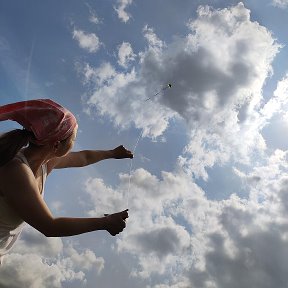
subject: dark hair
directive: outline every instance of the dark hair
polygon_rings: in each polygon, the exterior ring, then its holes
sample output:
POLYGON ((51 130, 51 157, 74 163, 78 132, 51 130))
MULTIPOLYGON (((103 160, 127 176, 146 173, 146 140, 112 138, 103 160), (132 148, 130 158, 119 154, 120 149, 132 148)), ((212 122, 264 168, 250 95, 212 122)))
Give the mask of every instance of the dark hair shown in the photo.
POLYGON ((0 138, 0 166, 2 166, 9 162, 9 161, 13 159, 20 149, 28 145, 30 138, 34 136, 32 132, 30 132, 25 129, 21 130, 22 129, 17 129, 10 131, 1 135, 0 138))
MULTIPOLYGON (((10 131, 3 134, 1 135, 0 133, 0 167, 3 166, 11 160, 13 159, 20 149, 28 145, 29 143, 29 146, 40 146, 34 143, 33 144, 33 139, 35 139, 33 132, 31 132, 25 129, 16 129, 11 131, 10 131)), ((60 141, 61 145, 66 145, 68 140, 69 140, 70 136, 60 141)))

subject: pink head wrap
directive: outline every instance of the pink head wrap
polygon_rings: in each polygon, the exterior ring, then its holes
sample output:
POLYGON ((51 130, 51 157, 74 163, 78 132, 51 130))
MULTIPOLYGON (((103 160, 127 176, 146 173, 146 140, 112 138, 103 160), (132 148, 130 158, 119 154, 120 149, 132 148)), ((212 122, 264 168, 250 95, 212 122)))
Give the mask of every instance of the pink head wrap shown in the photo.
POLYGON ((15 121, 22 125, 27 130, 33 132, 36 140, 32 141, 36 144, 41 145, 55 141, 61 141, 71 136, 74 130, 77 125, 77 121, 74 115, 70 111, 49 99, 41 99, 37 100, 31 100, 19 102, 2 106, 0 106, 0 121, 11 120, 15 121))

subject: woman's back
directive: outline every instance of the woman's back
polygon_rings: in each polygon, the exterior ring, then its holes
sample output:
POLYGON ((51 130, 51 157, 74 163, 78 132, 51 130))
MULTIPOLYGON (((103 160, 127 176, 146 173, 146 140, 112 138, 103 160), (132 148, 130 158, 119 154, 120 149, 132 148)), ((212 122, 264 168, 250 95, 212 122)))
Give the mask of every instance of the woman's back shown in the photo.
MULTIPOLYGON (((7 253, 12 247, 15 242, 19 236, 23 228, 25 223, 13 208, 9 204, 6 199, 4 191, 1 190, 2 188, 0 184, 0 257, 7 253)), ((13 166, 17 167, 19 165, 26 165, 30 168, 29 164, 24 154, 20 151, 15 157, 9 164, 9 169, 13 169, 13 166)), ((7 178, 7 171, 2 170, 7 168, 5 164, 3 167, 0 167, 0 183, 3 183, 6 181, 17 181, 17 179, 9 179, 9 172, 7 178)), ((44 186, 47 174, 47 169, 46 165, 42 165, 41 185, 39 185, 43 190, 38 192, 43 196, 44 190, 44 186)), ((18 191, 18 193, 23 193, 23 191, 18 191)), ((26 176, 29 177, 29 175, 26 176)))

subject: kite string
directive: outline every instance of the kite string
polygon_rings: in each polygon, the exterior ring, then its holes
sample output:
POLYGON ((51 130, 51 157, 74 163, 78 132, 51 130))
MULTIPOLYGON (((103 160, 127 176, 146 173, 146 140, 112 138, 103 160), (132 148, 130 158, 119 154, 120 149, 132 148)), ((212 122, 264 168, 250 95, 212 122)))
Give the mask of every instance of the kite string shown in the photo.
MULTIPOLYGON (((133 163, 133 159, 134 158, 130 159, 130 165, 129 174, 129 178, 127 194, 127 207, 129 207, 129 198, 131 182, 132 170, 133 163)), ((135 152, 139 142, 142 137, 142 136, 144 132, 143 128, 139 135, 135 145, 133 149, 132 154, 135 155, 135 152)))
MULTIPOLYGON (((130 161, 129 178, 127 194, 126 193, 127 201, 127 207, 129 207, 129 198, 131 183, 132 170, 133 162, 133 157, 130 161)), ((165 86, 160 90, 156 93, 143 101, 144 102, 146 102, 150 100, 165 90, 172 87, 172 84, 169 83, 169 84, 165 86)), ((133 149, 132 154, 135 155, 135 152, 139 142, 143 135, 144 131, 143 128, 139 135, 137 139, 136 143, 133 149)))

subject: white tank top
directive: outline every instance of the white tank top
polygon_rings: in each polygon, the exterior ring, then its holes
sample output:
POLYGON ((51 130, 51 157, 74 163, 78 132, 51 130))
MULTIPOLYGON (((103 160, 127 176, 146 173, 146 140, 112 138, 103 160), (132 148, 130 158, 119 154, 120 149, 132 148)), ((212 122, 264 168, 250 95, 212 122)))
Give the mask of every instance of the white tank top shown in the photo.
MULTIPOLYGON (((4 255, 8 253, 13 246, 20 235, 26 223, 19 217, 14 209, 10 207, 3 196, 0 196, 0 266, 3 262, 4 255)), ((47 175, 47 166, 45 163, 42 167, 42 189, 41 194, 43 198, 44 195, 44 187, 47 175)), ((29 164, 26 158, 20 150, 14 158, 18 158, 30 168, 29 164)))

